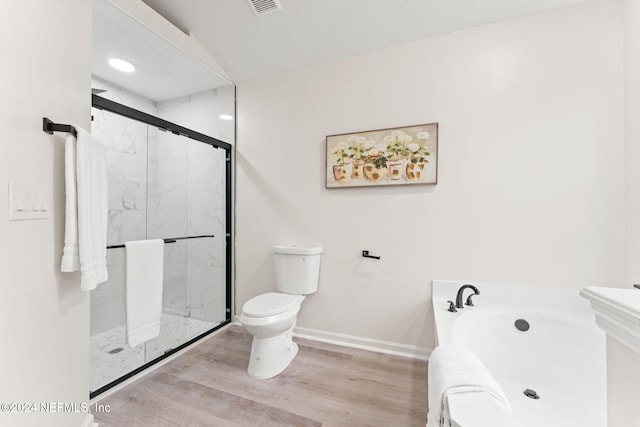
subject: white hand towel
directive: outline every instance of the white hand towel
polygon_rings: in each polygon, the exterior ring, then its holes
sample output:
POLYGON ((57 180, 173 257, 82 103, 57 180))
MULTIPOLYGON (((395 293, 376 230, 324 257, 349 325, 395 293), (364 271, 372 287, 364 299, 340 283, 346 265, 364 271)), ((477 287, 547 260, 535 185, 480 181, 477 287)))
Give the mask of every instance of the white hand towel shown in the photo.
POLYGON ((159 239, 141 241, 125 242, 126 257, 125 278, 127 338, 129 346, 133 347, 159 335, 162 309, 164 241, 159 239))
POLYGON ((486 393, 492 397, 504 407, 505 411, 512 412, 509 403, 503 391, 491 374, 480 360, 471 352, 467 349, 455 346, 439 346, 432 353, 429 360, 428 375, 428 390, 429 410, 427 427, 438 427, 448 425, 449 417, 447 409, 447 397, 456 393, 486 393))
POLYGON ((61 272, 68 272, 78 271, 80 268, 80 264, 78 242, 77 203, 76 157, 76 139, 70 132, 65 139, 65 242, 61 264, 61 272))
POLYGON ((97 284, 104 282, 108 279, 106 263, 106 254, 108 211, 108 200, 105 149, 103 144, 91 136, 87 131, 76 126, 78 137, 76 149, 78 235, 81 278, 81 290, 91 290, 96 288, 97 284))

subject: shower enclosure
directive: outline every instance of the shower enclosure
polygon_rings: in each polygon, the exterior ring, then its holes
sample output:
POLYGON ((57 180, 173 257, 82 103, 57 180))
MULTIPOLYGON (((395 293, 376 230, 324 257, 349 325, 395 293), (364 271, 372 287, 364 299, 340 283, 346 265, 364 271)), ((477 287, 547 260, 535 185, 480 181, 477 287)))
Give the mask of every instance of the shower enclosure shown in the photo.
POLYGON ((231 253, 232 243, 231 206, 231 144, 94 94, 92 133, 107 146, 107 169, 109 189, 108 248, 107 252, 109 280, 91 293, 91 373, 90 396, 93 397, 231 321, 231 253), (160 336, 132 348, 126 344, 124 258, 124 241, 165 238, 163 300, 160 336))

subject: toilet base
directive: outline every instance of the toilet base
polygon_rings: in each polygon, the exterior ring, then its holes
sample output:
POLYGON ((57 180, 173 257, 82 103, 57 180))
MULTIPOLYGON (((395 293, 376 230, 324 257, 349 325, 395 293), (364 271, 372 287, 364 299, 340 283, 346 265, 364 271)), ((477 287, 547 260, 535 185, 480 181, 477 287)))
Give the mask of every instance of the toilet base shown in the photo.
POLYGON ((284 333, 274 337, 264 338, 253 337, 249 363, 247 370, 249 376, 258 379, 266 379, 274 377, 284 371, 295 357, 298 351, 298 346, 293 340, 293 327, 292 327, 284 333))

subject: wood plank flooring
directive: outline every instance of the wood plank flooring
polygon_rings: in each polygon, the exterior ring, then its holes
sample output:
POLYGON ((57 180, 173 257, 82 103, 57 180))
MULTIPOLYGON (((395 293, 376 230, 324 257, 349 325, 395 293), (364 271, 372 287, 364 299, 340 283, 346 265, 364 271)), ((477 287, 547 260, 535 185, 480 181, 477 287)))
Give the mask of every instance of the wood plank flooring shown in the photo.
POLYGON ((254 380, 246 374, 252 337, 240 327, 234 326, 210 338, 164 366, 99 402, 104 405, 110 405, 112 411, 93 414, 101 427, 158 426, 379 426, 425 426, 427 410, 427 363, 420 361, 300 339, 295 339, 299 346, 299 353, 288 368, 277 377, 266 380, 254 380))

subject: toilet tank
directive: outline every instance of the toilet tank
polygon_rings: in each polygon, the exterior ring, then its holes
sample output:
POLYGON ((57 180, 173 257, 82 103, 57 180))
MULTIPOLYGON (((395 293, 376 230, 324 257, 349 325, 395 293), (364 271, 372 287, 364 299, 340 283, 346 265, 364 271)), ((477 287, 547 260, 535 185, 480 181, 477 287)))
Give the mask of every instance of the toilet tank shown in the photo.
POLYGON ((320 261, 323 251, 323 247, 283 246, 274 246, 273 250, 274 254, 276 277, 276 285, 279 292, 300 295, 308 295, 316 292, 318 287, 320 265, 320 261))

